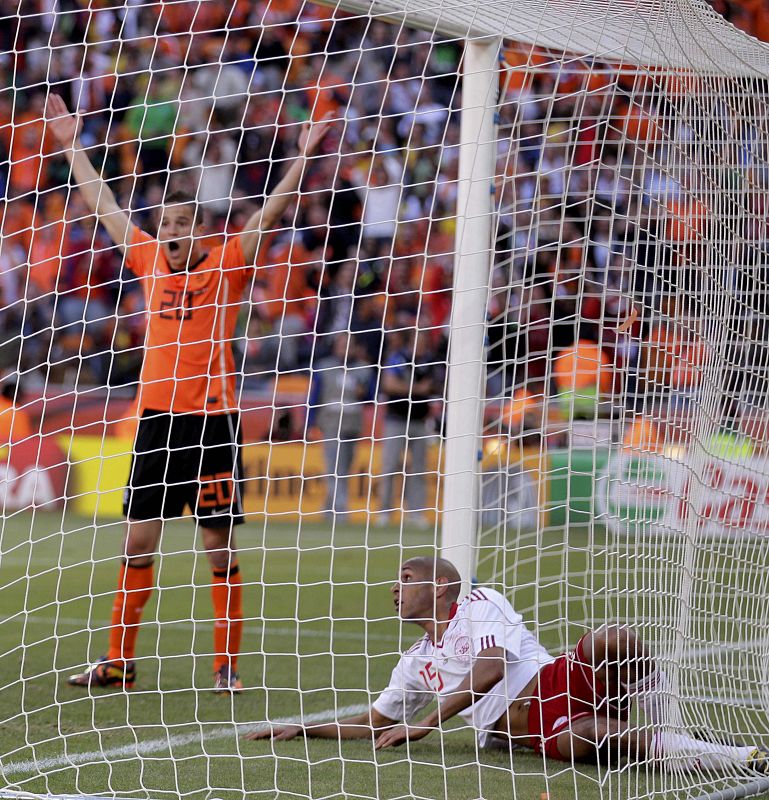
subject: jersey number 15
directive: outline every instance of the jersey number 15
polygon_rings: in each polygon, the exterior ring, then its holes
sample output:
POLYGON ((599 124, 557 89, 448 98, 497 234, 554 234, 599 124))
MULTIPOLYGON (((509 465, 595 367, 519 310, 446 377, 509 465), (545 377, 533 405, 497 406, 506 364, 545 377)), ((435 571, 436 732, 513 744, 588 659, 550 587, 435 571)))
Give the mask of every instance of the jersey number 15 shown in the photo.
POLYGON ((439 693, 444 687, 444 681, 438 669, 433 666, 433 662, 429 661, 419 673, 428 689, 439 693))

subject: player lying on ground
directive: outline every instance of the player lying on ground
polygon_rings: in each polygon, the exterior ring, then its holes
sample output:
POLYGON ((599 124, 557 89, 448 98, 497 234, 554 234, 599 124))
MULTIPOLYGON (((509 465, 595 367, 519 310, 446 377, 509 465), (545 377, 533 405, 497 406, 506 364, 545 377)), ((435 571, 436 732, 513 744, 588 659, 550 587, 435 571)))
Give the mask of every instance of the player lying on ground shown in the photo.
POLYGON ((367 712, 332 724, 276 726, 249 734, 247 738, 286 740, 299 736, 348 739, 374 737, 377 750, 419 740, 457 714, 477 731, 481 746, 487 746, 496 739, 532 748, 554 760, 589 762, 621 757, 653 761, 662 759, 680 769, 722 770, 737 765, 763 772, 767 771, 767 754, 754 747, 741 747, 710 743, 662 729, 665 678, 633 631, 625 626, 604 627, 583 636, 572 651, 555 658, 542 647, 507 600, 495 590, 477 587, 457 605, 460 581, 456 568, 446 560, 421 557, 405 561, 392 591, 400 618, 418 624, 426 634, 400 658, 389 684, 367 712), (627 720, 632 701, 636 702, 646 717, 646 726, 633 727, 627 720), (416 717, 437 695, 437 709, 421 718, 416 717))
POLYGON ((235 397, 235 366, 232 345, 241 297, 251 279, 261 236, 277 224, 296 195, 309 157, 315 152, 330 126, 327 120, 303 128, 299 138, 299 153, 262 207, 250 217, 242 234, 229 237, 224 245, 206 252, 200 242, 205 229, 194 196, 176 192, 167 196, 160 211, 157 240, 134 226, 90 162, 79 141, 80 121, 57 95, 50 96, 47 108, 47 122, 70 162, 73 177, 88 207, 104 226, 114 243, 126 250, 126 265, 142 282, 148 316, 144 358, 138 390, 139 422, 123 509, 128 521, 107 655, 68 683, 83 687, 131 686, 135 679, 135 642, 143 608, 153 591, 153 558, 158 549, 164 520, 181 516, 188 504, 197 521, 213 574, 215 690, 226 693, 242 689, 237 671, 242 625, 241 585, 233 527, 244 522, 238 483, 242 474, 239 454, 240 426, 235 397))

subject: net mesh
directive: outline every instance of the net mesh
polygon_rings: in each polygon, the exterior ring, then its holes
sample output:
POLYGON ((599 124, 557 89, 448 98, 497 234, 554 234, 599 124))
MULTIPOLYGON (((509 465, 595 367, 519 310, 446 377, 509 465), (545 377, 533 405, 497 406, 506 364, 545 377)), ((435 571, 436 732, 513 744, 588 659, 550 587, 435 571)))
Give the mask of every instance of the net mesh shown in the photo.
POLYGON ((632 625, 650 640, 676 682, 670 718, 673 725, 741 738, 766 735, 761 687, 767 665, 762 603, 754 601, 764 582, 763 446, 760 435, 767 410, 762 350, 765 337, 765 87, 750 80, 698 75, 691 71, 638 69, 512 46, 507 91, 500 104, 499 210, 489 329, 489 407, 486 418, 480 575, 515 591, 547 637, 564 647, 596 619, 632 625), (532 504, 543 470, 549 472, 546 491, 532 504), (538 63, 536 78, 519 65, 538 63))
POLYGON ((737 763, 711 773, 684 759, 609 768, 547 760, 526 750, 483 751, 468 726, 455 724, 399 751, 374 755, 370 741, 249 741, 242 736, 267 724, 314 723, 361 714, 385 687, 398 656, 417 637, 395 614, 387 593, 402 559, 439 548, 448 453, 450 352, 467 333, 453 304, 455 260, 483 213, 467 209, 463 243, 455 243, 462 179, 460 121, 481 99, 461 96, 464 37, 502 36, 498 71, 488 74, 494 105, 493 243, 488 280, 481 278, 487 319, 478 463, 470 464, 472 543, 478 581, 503 591, 550 653, 561 653, 600 625, 629 624, 651 645, 668 678, 665 731, 756 744, 766 735, 769 634, 765 618, 767 369, 767 50, 701 2, 452 4, 241 2, 21 2, 0 13, 0 70, 10 78, 0 93, 0 362, 2 366, 0 582, 0 770, 11 790, 41 795, 234 798, 247 793, 307 797, 477 797, 481 796, 696 797, 756 777, 737 763), (72 687, 67 680, 139 633, 132 690, 72 687), (149 468, 146 490, 129 510, 154 532, 123 544, 123 490, 140 452, 149 468), (211 665, 240 671, 244 691, 215 693, 211 665), (233 537, 209 514, 241 512, 247 521, 233 537), (62 122, 77 109, 82 122, 77 149, 62 122), (113 601, 125 616, 116 645, 113 601), (161 258, 183 267, 171 284, 161 258), (164 427, 157 411, 184 416, 164 427))

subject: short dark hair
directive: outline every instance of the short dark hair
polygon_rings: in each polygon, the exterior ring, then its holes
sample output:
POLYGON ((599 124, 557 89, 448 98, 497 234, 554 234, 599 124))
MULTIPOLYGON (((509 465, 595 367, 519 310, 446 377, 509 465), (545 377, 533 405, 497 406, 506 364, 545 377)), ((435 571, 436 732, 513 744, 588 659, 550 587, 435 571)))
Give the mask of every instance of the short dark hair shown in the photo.
POLYGON ((439 578, 444 578, 448 587, 447 598, 448 602, 454 602, 458 599, 461 589, 461 577, 455 566, 447 560, 439 557, 425 556, 415 556, 404 562, 401 567, 408 565, 418 570, 424 578, 437 582, 439 578))
POLYGON ((193 207, 195 223, 197 225, 203 224, 204 220, 204 214, 202 206, 198 203, 196 197, 191 193, 187 191, 178 189, 172 191, 165 195, 163 202, 164 206, 173 205, 188 205, 193 207))

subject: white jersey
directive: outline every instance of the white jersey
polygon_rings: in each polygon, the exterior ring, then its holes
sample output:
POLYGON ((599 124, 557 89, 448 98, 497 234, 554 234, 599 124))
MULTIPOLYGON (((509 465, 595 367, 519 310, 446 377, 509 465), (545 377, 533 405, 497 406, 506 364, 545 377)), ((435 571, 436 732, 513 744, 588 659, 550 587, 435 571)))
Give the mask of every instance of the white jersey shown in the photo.
POLYGON ((470 672, 479 652, 492 647, 502 647, 506 652, 505 677, 482 697, 460 713, 461 717, 478 732, 481 745, 485 745, 495 724, 535 675, 554 659, 539 643, 535 636, 526 628, 521 617, 501 593, 484 587, 473 590, 459 605, 440 642, 435 645, 426 634, 402 656, 392 673, 389 685, 373 704, 374 709, 389 719, 410 722, 418 712, 433 700, 453 694, 470 672))

